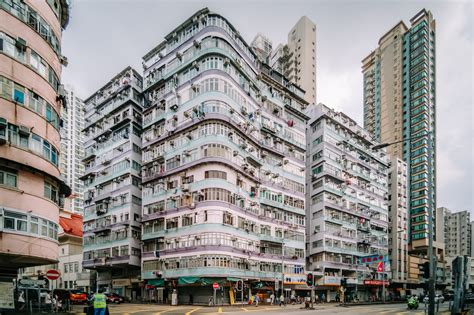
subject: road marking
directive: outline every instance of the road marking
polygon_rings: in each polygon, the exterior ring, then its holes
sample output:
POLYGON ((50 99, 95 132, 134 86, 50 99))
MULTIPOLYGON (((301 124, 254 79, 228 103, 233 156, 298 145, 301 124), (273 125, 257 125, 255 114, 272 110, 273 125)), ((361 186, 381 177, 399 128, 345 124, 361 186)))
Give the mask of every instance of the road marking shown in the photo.
POLYGON ((223 313, 222 308, 223 307, 219 307, 218 309, 218 313, 223 313))
POLYGON ((192 309, 191 311, 185 313, 185 315, 189 315, 194 312, 202 308, 194 308, 196 309, 192 309))
POLYGON ((245 308, 240 308, 246 312, 250 311, 249 310, 245 308))

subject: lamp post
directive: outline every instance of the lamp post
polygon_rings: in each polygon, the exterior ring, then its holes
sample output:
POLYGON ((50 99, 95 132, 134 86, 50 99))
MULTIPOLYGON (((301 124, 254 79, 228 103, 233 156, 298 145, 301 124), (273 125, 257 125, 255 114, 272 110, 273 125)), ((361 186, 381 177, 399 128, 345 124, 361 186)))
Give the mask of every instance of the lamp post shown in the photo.
MULTIPOLYGON (((432 197, 432 178, 431 174, 428 174, 428 254, 429 264, 430 268, 428 284, 429 292, 429 300, 428 315, 435 315, 435 278, 436 274, 435 269, 435 263, 433 249, 433 231, 434 233, 433 224, 433 203, 431 199, 432 197)), ((427 138, 428 146, 428 152, 432 152, 432 135, 431 131, 426 133, 418 136, 408 138, 393 142, 387 143, 383 143, 372 147, 373 150, 377 150, 383 148, 396 144, 421 138, 427 138)), ((433 166, 430 158, 428 158, 428 170, 430 170, 433 166)))

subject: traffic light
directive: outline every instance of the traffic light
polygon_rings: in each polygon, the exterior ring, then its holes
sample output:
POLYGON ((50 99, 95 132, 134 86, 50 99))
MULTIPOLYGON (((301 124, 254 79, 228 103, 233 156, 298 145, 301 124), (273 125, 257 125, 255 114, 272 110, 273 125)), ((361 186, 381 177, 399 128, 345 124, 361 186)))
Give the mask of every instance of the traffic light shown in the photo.
POLYGON ((430 263, 428 262, 423 263, 420 267, 420 269, 423 273, 423 278, 427 279, 430 278, 430 263))
POLYGON ((307 275, 306 282, 308 286, 312 287, 314 282, 313 274, 312 273, 308 273, 307 275))

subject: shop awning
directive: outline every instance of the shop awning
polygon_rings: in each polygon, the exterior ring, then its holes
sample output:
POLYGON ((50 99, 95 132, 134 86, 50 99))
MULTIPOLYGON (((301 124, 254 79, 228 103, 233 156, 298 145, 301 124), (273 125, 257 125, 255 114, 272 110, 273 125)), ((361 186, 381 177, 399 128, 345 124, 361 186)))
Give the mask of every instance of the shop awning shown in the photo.
POLYGON ((241 280, 243 279, 231 277, 227 277, 228 282, 229 281, 236 282, 241 280))
POLYGON ((190 276, 188 277, 180 277, 178 280, 178 284, 180 285, 189 284, 193 284, 197 282, 202 278, 198 277, 194 277, 190 276))
POLYGON ((164 285, 164 279, 149 279, 151 280, 147 280, 147 285, 151 285, 157 287, 163 287, 164 285))
POLYGON ((214 283, 223 284, 229 279, 225 278, 216 278, 196 277, 189 276, 187 277, 180 277, 178 280, 178 285, 195 284, 199 284, 203 286, 210 285, 214 283))

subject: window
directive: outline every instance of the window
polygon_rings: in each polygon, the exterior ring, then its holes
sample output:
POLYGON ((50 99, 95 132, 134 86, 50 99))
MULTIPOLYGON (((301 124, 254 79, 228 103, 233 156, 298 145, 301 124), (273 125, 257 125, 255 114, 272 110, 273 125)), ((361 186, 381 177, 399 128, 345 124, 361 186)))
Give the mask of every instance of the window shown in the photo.
POLYGON ((25 232, 27 232, 27 215, 24 215, 19 213, 8 211, 4 211, 4 228, 14 230, 25 232))
POLYGON ((222 179, 226 180, 227 178, 227 173, 222 171, 210 170, 212 171, 205 171, 205 178, 215 178, 222 179))
POLYGON ((36 217, 31 217, 30 220, 30 232, 34 234, 38 234, 39 233, 38 224, 38 218, 36 217))
POLYGON ((17 188, 17 175, 15 171, 7 169, 4 169, 0 168, 0 185, 4 185, 17 188))
POLYGON ((15 83, 13 95, 13 100, 18 103, 23 105, 24 103, 25 105, 25 88, 15 83))
POLYGON ((53 202, 57 202, 58 200, 58 190, 56 186, 50 183, 46 182, 45 181, 44 188, 44 196, 49 199, 53 201, 53 202))

